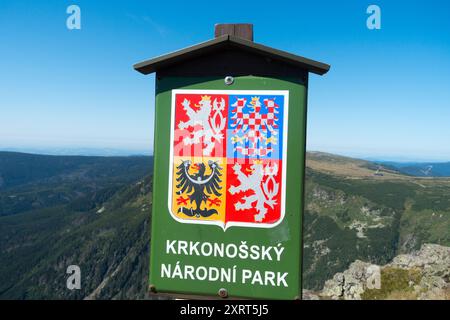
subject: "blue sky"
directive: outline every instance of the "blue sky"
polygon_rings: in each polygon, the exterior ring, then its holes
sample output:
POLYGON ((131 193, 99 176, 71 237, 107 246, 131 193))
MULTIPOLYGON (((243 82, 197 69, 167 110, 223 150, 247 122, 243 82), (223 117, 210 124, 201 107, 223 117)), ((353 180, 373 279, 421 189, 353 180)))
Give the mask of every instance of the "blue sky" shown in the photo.
POLYGON ((132 69, 133 63, 210 39, 213 35, 213 24, 220 22, 248 22, 254 24, 255 41, 261 43, 331 64, 331 71, 323 77, 312 75, 309 88, 308 149, 332 152, 354 156, 386 159, 431 160, 450 160, 450 4, 446 1, 278 1, 275 6, 259 1, 115 1, 57 0, 47 1, 1 0, 0 8, 0 148, 107 148, 127 150, 134 152, 151 152, 153 139, 154 77, 141 75, 132 69), (66 25, 66 8, 73 3, 81 7, 82 30, 67 30, 66 25), (366 26, 366 9, 371 3, 381 7, 381 30, 369 30, 366 26))

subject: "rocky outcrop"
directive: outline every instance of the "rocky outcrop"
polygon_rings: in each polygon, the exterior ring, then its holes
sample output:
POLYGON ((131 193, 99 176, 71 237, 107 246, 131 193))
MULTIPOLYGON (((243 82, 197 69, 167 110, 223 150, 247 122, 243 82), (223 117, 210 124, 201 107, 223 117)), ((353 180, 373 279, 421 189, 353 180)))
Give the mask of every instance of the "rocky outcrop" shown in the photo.
POLYGON ((450 247, 441 246, 436 244, 423 244, 420 250, 414 252, 409 254, 403 254, 398 256, 394 258, 392 262, 387 265, 391 266, 403 268, 424 268, 428 272, 432 270, 439 269, 445 265, 448 273, 450 270, 450 247))
POLYGON ((326 281, 323 289, 318 295, 324 299, 343 299, 348 300, 371 299, 450 299, 450 248, 434 244, 423 244, 421 249, 410 254, 403 254, 395 257, 391 263, 381 267, 357 260, 350 265, 348 269, 341 273, 337 273, 331 280, 326 281))
POLYGON ((309 290, 303 290, 302 297, 303 300, 320 300, 320 298, 317 293, 314 292, 309 290))
POLYGON ((359 300, 361 299, 361 294, 365 291, 367 280, 370 276, 368 271, 371 264, 356 260, 358 261, 353 262, 348 269, 341 273, 336 273, 332 280, 327 280, 320 295, 323 297, 328 297, 332 299, 359 300))
POLYGON ((409 269, 416 268, 421 270, 421 278, 419 283, 414 286, 414 290, 418 295, 418 299, 438 299, 450 294, 450 247, 446 247, 434 244, 424 244, 419 251, 414 252, 411 254, 403 254, 396 257, 393 260, 388 266, 404 269, 409 269))

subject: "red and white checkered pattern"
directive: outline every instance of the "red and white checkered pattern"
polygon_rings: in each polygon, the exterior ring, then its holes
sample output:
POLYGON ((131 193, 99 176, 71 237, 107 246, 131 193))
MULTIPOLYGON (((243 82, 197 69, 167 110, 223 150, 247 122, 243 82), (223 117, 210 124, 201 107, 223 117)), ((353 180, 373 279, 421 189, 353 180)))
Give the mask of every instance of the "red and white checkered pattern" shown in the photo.
POLYGON ((237 110, 236 114, 236 120, 241 120, 236 127, 235 132, 239 132, 245 125, 244 130, 248 129, 251 130, 259 130, 262 124, 274 128, 278 127, 276 123, 277 119, 274 111, 263 114, 256 112, 256 108, 255 111, 250 113, 243 113, 242 110, 237 110))
POLYGON ((239 152, 243 155, 246 156, 246 155, 253 156, 266 156, 270 154, 273 150, 272 148, 255 148, 249 147, 251 148, 240 147, 236 147, 235 150, 239 152))
POLYGON ((273 150, 271 147, 270 142, 267 146, 263 146, 262 140, 265 136, 265 131, 272 130, 278 127, 277 123, 278 119, 276 116, 278 106, 274 101, 274 99, 264 99, 263 103, 267 109, 267 113, 261 115, 261 106, 257 103, 253 104, 251 112, 244 112, 243 110, 246 105, 247 101, 245 98, 239 98, 234 105, 235 108, 232 112, 234 113, 232 117, 236 126, 234 130, 234 134, 240 131, 244 133, 243 137, 251 142, 251 147, 245 147, 239 146, 234 149, 243 155, 256 156, 268 156, 273 150))

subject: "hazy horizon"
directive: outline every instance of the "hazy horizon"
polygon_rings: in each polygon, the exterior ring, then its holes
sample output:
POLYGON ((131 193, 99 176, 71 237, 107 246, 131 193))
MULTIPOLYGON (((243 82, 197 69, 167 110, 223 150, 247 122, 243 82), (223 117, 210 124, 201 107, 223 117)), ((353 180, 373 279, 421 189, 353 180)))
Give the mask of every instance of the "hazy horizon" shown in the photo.
MULTIPOLYGON (((13 152, 35 154, 42 155, 65 156, 149 156, 153 156, 153 150, 145 149, 134 149, 102 147, 85 147, 81 146, 75 147, 66 146, 50 147, 0 147, 0 152, 13 152)), ((308 147, 306 151, 311 153, 316 152, 327 153, 335 155, 370 161, 406 163, 443 163, 450 162, 450 158, 443 158, 431 156, 419 156, 415 157, 400 155, 378 154, 366 154, 359 151, 345 151, 310 149, 308 147)))

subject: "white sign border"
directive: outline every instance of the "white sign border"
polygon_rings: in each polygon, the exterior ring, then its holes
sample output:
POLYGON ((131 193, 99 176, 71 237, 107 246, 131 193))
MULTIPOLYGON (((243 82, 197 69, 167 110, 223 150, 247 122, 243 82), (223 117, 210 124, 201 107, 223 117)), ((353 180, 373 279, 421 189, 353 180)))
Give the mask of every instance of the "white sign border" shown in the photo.
POLYGON ((285 214, 286 182, 287 152, 288 122, 289 96, 289 90, 213 90, 191 89, 173 89, 171 95, 171 110, 170 147, 168 197, 168 209, 171 216, 177 221, 181 223, 193 224, 216 225, 222 228, 224 232, 230 227, 235 226, 257 228, 273 228, 279 225, 284 220, 285 214), (274 223, 235 222, 233 221, 227 223, 220 221, 189 219, 182 219, 176 216, 172 211, 173 175, 173 163, 174 159, 173 154, 173 144, 175 123, 176 94, 188 94, 235 95, 284 95, 283 118, 283 143, 282 158, 283 164, 282 168, 281 209, 281 214, 280 219, 274 223))

